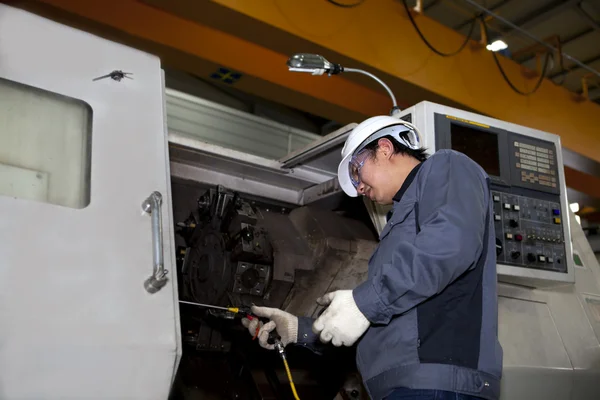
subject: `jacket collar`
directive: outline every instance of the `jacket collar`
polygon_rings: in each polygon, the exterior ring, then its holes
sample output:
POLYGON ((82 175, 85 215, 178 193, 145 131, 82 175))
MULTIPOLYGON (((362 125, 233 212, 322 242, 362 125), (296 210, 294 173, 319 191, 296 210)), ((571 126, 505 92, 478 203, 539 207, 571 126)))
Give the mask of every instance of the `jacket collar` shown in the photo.
POLYGON ((393 198, 394 202, 399 202, 406 191, 413 181, 418 171, 422 165, 422 161, 421 163, 417 164, 410 172, 402 185, 400 189, 393 198))

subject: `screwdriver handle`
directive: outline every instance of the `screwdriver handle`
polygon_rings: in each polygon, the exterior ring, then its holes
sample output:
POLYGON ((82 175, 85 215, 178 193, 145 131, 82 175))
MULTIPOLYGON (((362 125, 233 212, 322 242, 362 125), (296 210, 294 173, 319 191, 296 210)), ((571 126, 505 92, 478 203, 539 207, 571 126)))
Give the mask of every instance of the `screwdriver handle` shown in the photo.
MULTIPOLYGON (((268 318, 261 318, 251 313, 250 308, 242 307, 238 309, 237 313, 242 314, 246 318, 251 321, 254 319, 260 320, 264 323, 268 322, 268 318)), ((270 332, 267 341, 268 344, 283 348, 281 341, 281 338, 276 329, 270 332)), ((260 325, 258 325, 253 341, 257 337, 260 329, 260 325)))

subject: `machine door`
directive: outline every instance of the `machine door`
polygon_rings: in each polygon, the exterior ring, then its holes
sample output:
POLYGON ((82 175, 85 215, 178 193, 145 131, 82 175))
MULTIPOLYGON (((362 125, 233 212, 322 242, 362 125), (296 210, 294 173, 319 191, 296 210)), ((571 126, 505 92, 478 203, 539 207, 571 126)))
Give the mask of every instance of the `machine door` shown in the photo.
MULTIPOLYGON (((319 201, 342 192, 337 180, 337 171, 338 165, 342 158, 341 153, 345 141, 351 132, 359 124, 351 123, 336 131, 294 152, 279 160, 282 164, 283 168, 292 168, 300 166, 308 170, 330 173, 333 177, 328 181, 305 189, 302 198, 303 204, 319 201)), ((386 215, 392 206, 382 206, 363 196, 363 200, 374 226, 378 233, 381 233, 386 223, 386 215)))
POLYGON ((73 29, 5 5, 0 5, 0 399, 166 399, 180 354, 176 281, 163 273, 160 264, 169 271, 174 261, 162 76, 159 58, 73 29), (118 69, 131 75, 118 73, 100 79, 118 69))

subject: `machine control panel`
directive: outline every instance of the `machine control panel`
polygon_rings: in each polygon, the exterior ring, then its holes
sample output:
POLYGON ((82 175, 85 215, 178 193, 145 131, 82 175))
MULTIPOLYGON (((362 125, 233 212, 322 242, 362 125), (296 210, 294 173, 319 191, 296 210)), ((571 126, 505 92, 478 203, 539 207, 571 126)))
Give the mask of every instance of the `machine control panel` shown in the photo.
POLYGON ((562 224, 562 211, 559 203, 539 200, 529 197, 515 195, 498 191, 492 191, 495 231, 497 243, 497 262, 525 267, 566 273, 564 234, 562 224))
POLYGON ((568 221, 563 220, 565 189, 561 171, 560 145, 552 135, 532 131, 518 126, 482 119, 473 120, 443 113, 435 114, 435 139, 436 149, 452 149, 466 155, 482 167, 489 178, 489 185, 492 193, 494 229, 496 244, 497 264, 508 267, 502 271, 508 276, 522 278, 522 282, 536 284, 531 278, 549 279, 555 281, 570 281, 570 236, 565 227, 568 221), (495 126, 486 122, 497 122, 495 126))

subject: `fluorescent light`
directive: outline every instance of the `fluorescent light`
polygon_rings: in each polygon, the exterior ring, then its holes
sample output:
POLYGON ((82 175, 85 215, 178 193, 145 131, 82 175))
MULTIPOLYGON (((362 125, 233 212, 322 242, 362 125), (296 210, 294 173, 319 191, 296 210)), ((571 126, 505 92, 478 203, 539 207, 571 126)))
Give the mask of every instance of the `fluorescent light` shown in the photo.
POLYGON ((581 225, 581 220, 580 216, 576 215, 575 214, 575 218, 577 222, 581 225))
POLYGON ((506 49, 508 46, 504 41, 500 40, 497 40, 492 43, 487 45, 486 48, 490 51, 496 52, 502 50, 506 49))
POLYGON ((578 203, 576 202, 570 204, 570 208, 573 213, 577 213, 580 209, 580 207, 578 203))

